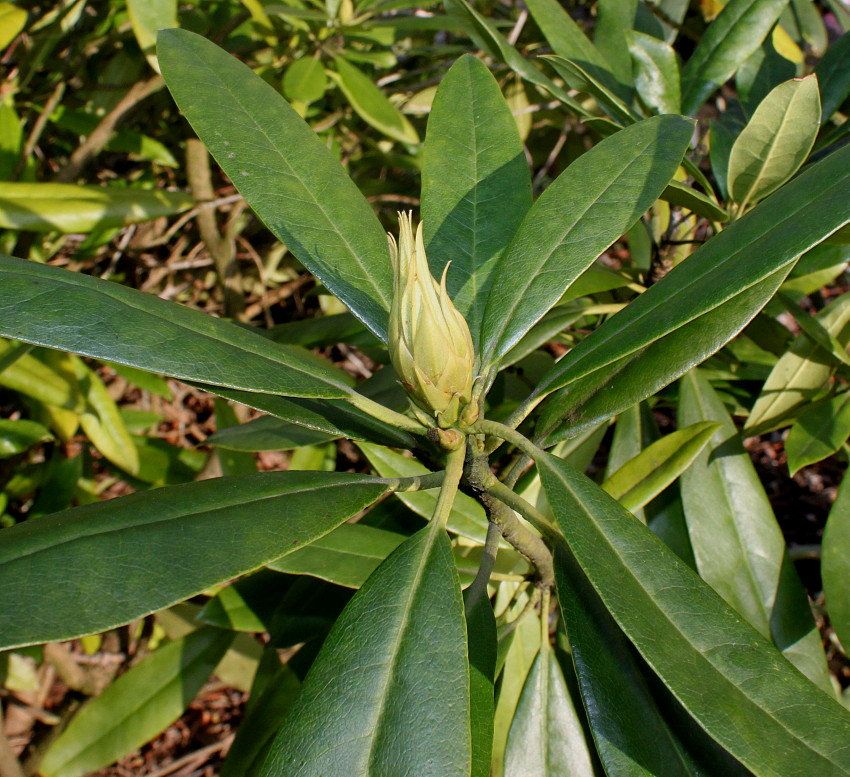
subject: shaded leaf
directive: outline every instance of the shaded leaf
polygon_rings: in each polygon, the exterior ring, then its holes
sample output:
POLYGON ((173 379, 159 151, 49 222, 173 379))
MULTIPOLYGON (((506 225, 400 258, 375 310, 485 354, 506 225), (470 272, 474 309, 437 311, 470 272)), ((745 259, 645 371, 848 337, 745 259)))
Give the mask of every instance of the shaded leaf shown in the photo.
POLYGON ((789 471, 792 476, 801 468, 825 459, 838 451, 850 436, 850 393, 845 392, 806 408, 802 411, 788 433, 785 443, 789 471))
POLYGON ((822 554, 822 573, 824 594, 830 617, 830 621, 844 648, 846 655, 850 649, 850 601, 850 478, 845 478, 830 511, 823 537, 822 554))

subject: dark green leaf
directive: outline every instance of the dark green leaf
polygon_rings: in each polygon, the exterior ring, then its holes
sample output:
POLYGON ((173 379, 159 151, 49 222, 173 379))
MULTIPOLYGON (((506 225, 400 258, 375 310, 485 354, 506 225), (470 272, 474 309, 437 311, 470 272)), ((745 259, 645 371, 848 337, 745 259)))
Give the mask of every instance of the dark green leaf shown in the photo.
POLYGON ((21 340, 133 366, 174 377, 254 391, 317 397, 343 397, 350 393, 345 374, 302 348, 272 344, 268 339, 237 326, 151 295, 89 276, 18 259, 0 256, 0 334, 21 340))
POLYGON ((819 84, 822 106, 822 122, 828 122, 833 115, 850 94, 850 70, 847 66, 848 57, 850 57, 850 33, 846 33, 831 45, 815 69, 819 84))
POLYGON ((850 436, 850 392, 845 392, 804 409, 791 428, 785 442, 789 471, 792 476, 801 468, 822 460, 836 453, 850 436))
POLYGON ((706 99, 720 86, 733 76, 740 65, 761 45, 787 4, 789 0, 730 0, 706 31, 695 51, 684 67, 682 74, 682 111, 687 114, 694 114, 706 99))
POLYGON ((643 525, 584 476, 551 455, 541 453, 536 462, 554 514, 580 567, 623 631, 678 700, 706 731, 735 757, 762 777, 846 777, 850 772, 850 712, 802 676, 768 641, 750 627, 643 525))
POLYGON ((497 263, 494 272, 503 282, 491 287, 483 320, 482 363, 485 367, 495 364, 557 301, 570 286, 616 238, 620 237, 655 200, 667 185, 681 160, 692 131, 691 123, 679 117, 666 116, 648 119, 623 130, 604 140, 569 166, 536 202, 525 218, 513 241, 497 263))
POLYGON ((157 49, 162 72, 177 103, 205 145, 267 226, 312 272, 382 339, 386 338, 387 314, 393 289, 385 234, 368 204, 325 144, 273 88, 232 56, 200 36, 183 30, 161 31, 157 49))
POLYGON ((663 41, 637 31, 632 31, 626 35, 628 49, 636 67, 635 83, 638 94, 645 105, 659 114, 679 113, 681 98, 679 61, 673 48, 663 41))
POLYGON ((253 452, 262 451, 283 451, 321 443, 334 439, 337 435, 315 430, 268 416, 264 416, 245 423, 221 429, 206 439, 205 443, 229 450, 253 452))
POLYGON ((407 540, 378 568, 341 614, 305 679, 302 690, 276 738, 262 772, 263 777, 318 777, 337 774, 412 775, 419 777, 467 777, 470 769, 469 684, 462 599, 447 535, 436 522, 407 540))
POLYGON ((481 320, 494 267, 531 205, 531 177, 514 118, 495 80, 483 63, 468 54, 455 63, 442 80, 430 113, 424 151, 422 178, 422 212, 427 250, 433 274, 439 279, 447 263, 451 262, 447 278, 447 288, 457 308, 467 320, 475 343, 479 342, 481 320))
POLYGON ((822 565, 823 587, 831 623, 843 645, 847 654, 850 649, 846 646, 850 645, 850 478, 845 478, 830 512, 824 533, 822 551, 822 565))
POLYGON ((0 631, 3 647, 66 639, 110 628, 175 603, 214 585, 256 568, 328 533, 384 493, 387 487, 365 476, 310 472, 275 472, 204 481, 159 489, 81 507, 6 529, 0 551, 0 631))

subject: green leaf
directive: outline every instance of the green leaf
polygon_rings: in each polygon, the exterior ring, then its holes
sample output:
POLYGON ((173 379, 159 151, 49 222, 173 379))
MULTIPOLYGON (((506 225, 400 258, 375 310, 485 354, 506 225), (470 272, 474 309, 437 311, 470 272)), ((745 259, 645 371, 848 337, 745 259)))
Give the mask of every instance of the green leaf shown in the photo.
POLYGON ((667 548, 654 534, 582 474, 549 454, 541 454, 536 461, 554 514, 579 565, 622 630, 673 694, 710 736, 761 777, 846 777, 850 772, 850 712, 802 676, 769 642, 749 626, 667 548))
POLYGON ((801 468, 825 459, 838 451, 850 436, 850 393, 845 392, 806 408, 800 414, 788 433, 785 443, 789 471, 792 476, 801 468))
POLYGON ((0 552, 0 631, 3 648, 76 637, 114 627, 194 595, 215 584, 257 568, 331 531, 387 491, 386 486, 369 477, 322 472, 275 472, 204 481, 158 489, 93 504, 5 529, 0 552))
POLYGON ((632 63, 627 44, 627 34, 635 28, 638 0, 599 0, 597 7, 597 20, 594 30, 594 44, 608 62, 618 82, 628 89, 623 96, 628 100, 631 96, 631 89, 634 83, 632 69, 632 63))
POLYGON ((388 137, 408 145, 419 144, 419 138, 416 131, 407 119, 389 100, 370 78, 339 55, 335 60, 336 73, 330 72, 331 76, 337 83, 356 112, 365 122, 388 137))
POLYGON ((494 267, 531 205, 531 177, 514 118, 495 80, 484 64, 470 55, 463 55, 441 80, 430 114, 423 155, 421 208, 427 251, 433 274, 439 279, 447 263, 451 262, 447 277, 447 287, 455 305, 468 322, 475 343, 479 343, 481 321, 494 267))
POLYGON ((687 757, 659 709, 628 640, 606 609, 574 558, 564 546, 555 548, 555 569, 559 604, 565 623, 574 665, 598 756, 611 777, 638 775, 642 777, 695 777, 697 772, 690 767, 687 757), (640 709, 639 717, 633 713, 640 709))
POLYGON ((299 102, 306 105, 321 99, 324 95, 327 88, 327 77, 323 66, 320 60, 309 56, 303 56, 290 64, 285 70, 282 83, 283 94, 291 102, 299 102))
POLYGON ((847 61, 850 56, 850 33, 846 33, 831 45, 815 69, 820 89, 820 94, 822 105, 822 121, 827 123, 850 94, 850 70, 847 66, 847 61))
MULTIPOLYGON (((486 536, 488 522, 483 508, 479 502, 463 493, 457 493, 447 524, 447 529, 451 532, 483 544, 486 536)), ((358 445, 378 473, 383 477, 411 477, 425 474, 429 472, 427 468, 414 459, 406 457, 387 448, 367 443, 358 443, 358 445)), ((418 491, 400 492, 394 494, 409 508, 424 518, 430 519, 434 511, 439 489, 430 489, 418 491)))
POLYGON ((48 429, 36 422, 28 420, 12 420, 0 419, 0 458, 8 458, 23 452, 36 443, 51 440, 53 436, 48 429))
POLYGON ((0 196, 0 228, 45 232, 57 230, 64 233, 85 233, 114 228, 172 215, 189 209, 194 203, 192 197, 184 193, 132 188, 101 187, 54 183, 20 183, 4 182, 0 196))
POLYGON ((210 626, 193 632, 158 649, 113 682, 98 696, 87 703, 73 718, 68 726, 48 748, 37 770, 46 777, 79 777, 108 765, 150 740, 179 718, 224 655, 233 638, 233 634, 210 626))
POLYGON ((177 10, 177 0, 127 0, 127 8, 134 34, 141 50, 154 70, 160 73, 155 51, 157 32, 162 29, 178 27, 177 10))
POLYGON ((486 585, 480 588, 471 587, 464 590, 464 603, 468 644, 470 692, 470 723, 472 766, 470 777, 490 777, 494 730, 495 696, 494 686, 498 647, 497 626, 486 585))
POLYGON ((677 181, 671 181, 667 187, 660 196, 661 199, 673 205, 684 207, 697 214, 713 221, 724 222, 728 220, 728 214, 713 198, 677 181))
POLYGON ((831 624, 844 647, 845 654, 849 651, 850 639, 850 478, 845 478, 829 514, 823 538, 821 563, 824 595, 828 609, 831 624))
POLYGON ((3 49, 10 44, 25 27, 27 19, 27 13, 24 9, 20 8, 9 2, 2 2, 0 5, 0 49, 3 49))
POLYGON ((227 427, 216 432, 206 439, 204 443, 229 450, 253 452, 262 451, 284 451, 325 442, 337 438, 337 435, 311 429, 268 416, 264 416, 243 424, 227 427))
POLYGON ((268 564, 269 568, 280 572, 313 576, 341 586, 356 588, 361 587, 380 564, 406 539, 405 535, 361 524, 343 524, 333 531, 306 546, 268 564))
POLYGON ((651 444, 605 479, 601 487, 631 512, 640 509, 658 495, 687 469, 704 448, 719 425, 713 422, 699 422, 680 429, 665 436, 651 444))
POLYGON ((542 646, 525 681, 508 737, 505 755, 505 777, 525 777, 532 774, 536 777, 593 777, 594 773, 590 754, 583 730, 560 667, 547 641, 542 646))
POLYGON ((482 365, 493 365, 552 307, 569 287, 615 239, 621 236, 656 199, 669 182, 680 161, 692 132, 692 123, 679 117, 666 116, 648 119, 625 129, 602 141, 574 162, 547 188, 526 216, 512 242, 495 266, 494 273, 501 278, 517 280, 491 286, 483 319, 482 365))
POLYGON ((734 75, 739 66, 761 45, 787 4, 789 0, 730 0, 705 32, 692 56, 685 65, 682 74, 682 109, 685 114, 693 114, 714 91, 734 75))
POLYGON ((636 31, 626 33, 628 49, 636 67, 635 84, 638 94, 645 105, 659 114, 679 114, 681 104, 680 71, 677 55, 671 46, 655 37, 636 31))
POLYGON ((582 29, 556 0, 530 0, 526 4, 534 20, 555 54, 576 63, 594 79, 621 98, 627 98, 629 94, 629 83, 622 84, 617 81, 606 58, 587 37, 582 29))
POLYGON ((782 83, 794 78, 797 73, 797 66, 776 51, 771 36, 742 64, 736 74, 735 83, 741 106, 750 117, 768 93, 782 83))
POLYGON ((850 193, 850 148, 845 148, 812 166, 743 217, 717 235, 575 347, 543 377, 534 393, 536 397, 575 383, 548 401, 541 427, 552 430, 571 409, 602 391, 596 408, 582 413, 582 422, 611 415, 650 395, 715 352, 745 325, 771 297, 798 257, 849 220, 850 214, 841 204, 850 193), (608 402, 602 390, 615 374, 630 369, 634 390, 620 391, 608 402), (645 350, 645 367, 641 376, 641 358, 645 350))
MULTIPOLYGON (((833 369, 834 360, 829 353, 808 336, 801 334, 794 342, 790 350, 779 359, 765 382, 744 426, 744 430, 750 435, 760 434, 783 425, 793 413, 805 404, 811 402, 823 388, 833 369)), ((850 343, 850 294, 846 293, 831 302, 818 313, 816 318, 826 332, 842 343, 850 343)))
POLYGON ((777 189, 794 175, 807 157, 815 141, 820 121, 821 108, 816 76, 810 76, 803 79, 795 79, 779 85, 766 96, 736 140, 730 152, 728 174, 728 186, 732 197, 742 208, 763 198, 777 189))
POLYGON ((263 777, 315 776, 337 774, 415 775, 419 777, 467 777, 470 769, 469 686, 463 606, 448 537, 436 522, 407 540, 378 569, 344 609, 307 675, 299 695, 276 738, 262 772, 263 777))
POLYGON ((391 270, 384 232, 370 207, 326 145, 273 88, 236 59, 201 36, 182 30, 161 31, 157 47, 163 74, 177 104, 206 146, 264 223, 327 288, 338 297, 380 338, 386 340, 387 315, 392 293, 391 270))
POLYGON ((504 38, 487 18, 479 13, 465 0, 447 0, 444 4, 448 12, 462 18, 468 26, 468 31, 476 45, 496 60, 503 62, 524 79, 546 90, 578 116, 589 116, 588 112, 563 89, 558 86, 524 57, 504 38))
POLYGON ((679 423, 713 421, 719 426, 712 437, 711 444, 682 476, 680 486, 691 543, 699 575, 765 637, 771 639, 789 660, 812 681, 829 693, 831 687, 820 638, 807 597, 785 548, 785 542, 759 478, 734 424, 716 393, 698 371, 691 371, 680 382, 679 423))
POLYGON ((274 343, 245 329, 146 293, 78 273, 0 255, 0 335, 132 366, 175 377, 252 391, 319 397, 343 397, 350 393, 343 374, 306 350, 274 343))

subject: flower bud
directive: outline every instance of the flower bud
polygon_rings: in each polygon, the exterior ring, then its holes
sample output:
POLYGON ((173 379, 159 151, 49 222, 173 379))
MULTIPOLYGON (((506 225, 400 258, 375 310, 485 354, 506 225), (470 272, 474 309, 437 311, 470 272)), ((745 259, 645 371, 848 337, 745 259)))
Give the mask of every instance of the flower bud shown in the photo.
POLYGON ((474 352, 468 325, 449 297, 445 285, 447 266, 439 285, 431 274, 425 252, 421 222, 414 236, 411 214, 400 213, 399 243, 389 234, 389 248, 394 274, 394 290, 389 322, 389 345, 390 357, 410 400, 414 413, 427 424, 447 428, 457 424, 463 412, 463 421, 472 422, 478 414, 465 410, 472 400, 474 352))

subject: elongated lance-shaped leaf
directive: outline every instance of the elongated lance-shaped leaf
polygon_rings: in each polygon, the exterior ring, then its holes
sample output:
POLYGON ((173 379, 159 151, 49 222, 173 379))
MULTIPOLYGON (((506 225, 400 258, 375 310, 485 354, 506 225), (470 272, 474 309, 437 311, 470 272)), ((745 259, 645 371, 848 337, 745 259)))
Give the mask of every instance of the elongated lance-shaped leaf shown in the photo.
POLYGON ((115 627, 192 596, 207 588, 261 566, 325 535, 386 492, 387 486, 366 476, 324 472, 276 472, 210 480, 153 490, 77 508, 6 529, 0 548, 0 648, 67 639, 115 627))
POLYGON ((816 75, 788 81, 776 87, 761 102, 750 120, 735 141, 730 152, 727 182, 731 195, 742 207, 760 200, 786 182, 799 169, 814 144, 820 122, 821 109, 816 75))
POLYGON ((575 670, 596 749, 608 775, 614 777, 638 775, 642 777, 695 777, 698 773, 691 766, 686 754, 658 708, 627 639, 606 609, 567 547, 557 547, 555 555, 555 569, 559 604, 564 618, 575 670), (640 709, 639 717, 633 713, 640 709))
POLYGON ((691 543, 700 576, 765 637, 770 638, 790 661, 813 682, 830 692, 831 686, 820 638, 807 597, 786 550, 783 537, 761 483, 734 424, 712 387, 698 371, 693 370, 680 381, 679 424, 691 424, 709 421, 720 425, 712 435, 711 444, 682 476, 680 486, 691 543))
POLYGON ((730 0, 709 27, 682 72, 682 111, 687 114, 693 114, 716 89, 732 77, 742 62, 758 49, 788 3, 788 0, 730 0))
POLYGON ((816 67, 815 72, 819 82, 822 105, 822 121, 827 122, 839 107, 850 94, 850 69, 846 67, 847 59, 850 54, 850 35, 846 31, 843 36, 832 44, 816 67))
POLYGON ((850 436, 850 392, 845 392, 804 409, 789 431, 785 444, 789 471, 792 476, 801 468, 825 459, 838 451, 850 436))
POLYGON ((128 365, 178 378, 266 393, 313 397, 342 398, 351 393, 344 374, 304 349, 272 343, 259 334, 143 292, 81 274, 0 255, 0 335, 28 342, 128 365))
POLYGON ((330 775, 390 775, 401 777, 467 777, 470 769, 469 682, 462 600, 448 537, 436 521, 406 541, 376 571, 352 599, 335 624, 305 680, 300 694, 276 737, 261 777, 326 777, 330 775))
POLYGON ((160 31, 157 50, 162 73, 180 109, 225 172, 270 230, 381 339, 385 340, 392 287, 391 271, 384 231, 365 199, 323 142, 274 88, 222 49, 198 35, 184 30, 160 31))
POLYGON ((585 476, 549 454, 541 453, 536 461, 553 513, 573 555, 614 619, 676 698, 709 734, 741 762, 761 777, 845 777, 850 774, 850 712, 800 674, 774 647, 735 612, 648 529, 585 476))
POLYGON ((824 594, 830 617, 830 621, 846 651, 850 651, 850 601, 850 478, 845 478, 830 512, 823 538, 822 555, 822 570, 824 594))
MULTIPOLYGON (((595 373, 595 377, 576 387, 574 398, 564 391, 548 405, 545 425, 549 428, 591 394, 617 387, 609 381, 653 343, 673 334, 656 361, 660 365, 669 360, 664 369, 651 391, 662 387, 720 348, 756 314, 790 270, 797 257, 850 221, 850 211, 843 205, 850 192, 850 148, 843 148, 811 167, 709 241, 574 348, 542 378, 534 394, 540 397, 595 373), (710 326, 697 326, 697 320, 711 312, 710 326), (691 339, 685 353, 686 338, 691 339)), ((618 412, 643 397, 637 396, 612 412, 618 412)))
POLYGON ((47 777, 80 777, 107 766, 159 734, 179 717, 207 680, 233 640, 233 633, 212 627, 205 627, 161 647, 109 685, 102 694, 91 700, 75 715, 68 726, 49 747, 39 765, 39 773, 47 777))
POLYGON ((428 258, 435 277, 440 278, 447 263, 451 262, 447 278, 447 287, 455 305, 469 324, 474 343, 480 342, 480 324, 495 263, 510 241, 531 205, 531 176, 513 115, 495 80, 484 64, 470 55, 464 55, 452 67, 442 80, 429 117, 423 156, 422 187, 422 214, 428 258))
POLYGON ((587 741, 560 667, 547 640, 543 643, 526 679, 510 729, 506 746, 504 777, 525 777, 530 774, 536 777, 593 777, 594 771, 587 741))
POLYGON ((693 125, 682 117, 664 116, 642 121, 605 139, 570 165, 540 197, 526 216, 514 239, 493 270, 500 283, 491 285, 485 310, 482 331, 482 365, 494 365, 551 308, 569 287, 611 243, 623 234, 656 199, 668 184, 686 149, 693 125))

